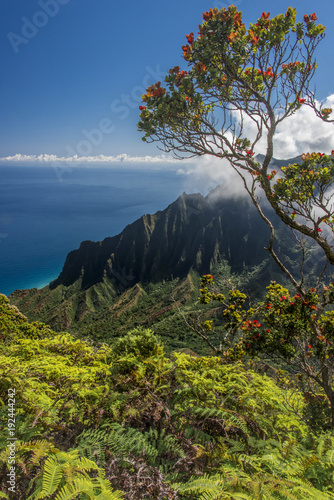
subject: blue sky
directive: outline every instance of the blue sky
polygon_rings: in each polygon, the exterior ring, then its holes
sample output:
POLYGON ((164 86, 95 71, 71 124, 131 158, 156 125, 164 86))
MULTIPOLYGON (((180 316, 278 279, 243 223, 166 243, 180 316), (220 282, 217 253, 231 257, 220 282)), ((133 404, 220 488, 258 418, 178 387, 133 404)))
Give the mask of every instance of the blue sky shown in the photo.
MULTIPOLYGON (((202 12, 214 7, 228 6, 228 2, 221 0, 202 0, 157 2, 156 0, 118 2, 107 0, 2 0, 0 8, 0 48, 2 67, 0 82, 0 157, 16 155, 54 155, 67 158, 73 154, 114 156, 124 154, 139 156, 160 154, 156 146, 143 143, 136 126, 141 94, 146 86, 160 79, 167 70, 177 64, 186 68, 186 63, 182 58, 181 46, 186 42, 185 35, 196 30, 202 19, 202 12)), ((243 12, 246 24, 253 21, 265 11, 275 15, 286 10, 291 5, 297 8, 300 18, 315 11, 321 23, 327 27, 327 34, 317 53, 319 67, 315 81, 319 100, 334 93, 334 69, 333 58, 334 36, 334 0, 322 0, 316 3, 309 0, 297 1, 237 0, 233 3, 243 12)))

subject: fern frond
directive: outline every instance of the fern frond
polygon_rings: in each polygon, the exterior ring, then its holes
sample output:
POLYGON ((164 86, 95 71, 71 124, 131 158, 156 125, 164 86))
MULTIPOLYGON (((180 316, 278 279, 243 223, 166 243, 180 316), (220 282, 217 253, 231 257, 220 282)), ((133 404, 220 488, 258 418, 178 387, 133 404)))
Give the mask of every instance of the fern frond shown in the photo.
MULTIPOLYGON (((64 468, 62 466, 54 455, 48 457, 44 465, 44 469, 41 495, 52 495, 56 490, 59 485, 61 480, 63 476, 62 472, 64 468)), ((36 497, 39 498, 43 498, 40 496, 36 497)))
POLYGON ((91 481, 86 479, 76 479, 70 483, 65 485, 57 495, 55 500, 68 500, 75 499, 81 493, 85 493, 89 498, 93 500, 95 496, 93 485, 91 481))

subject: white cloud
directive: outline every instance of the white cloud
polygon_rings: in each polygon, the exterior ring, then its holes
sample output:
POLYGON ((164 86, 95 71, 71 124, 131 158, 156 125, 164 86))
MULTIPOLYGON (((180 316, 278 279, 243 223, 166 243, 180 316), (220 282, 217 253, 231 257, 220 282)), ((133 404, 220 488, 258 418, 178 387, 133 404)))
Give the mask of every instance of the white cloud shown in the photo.
MULTIPOLYGON (((306 105, 302 105, 301 107, 294 115, 280 123, 274 136, 274 157, 278 159, 288 159, 307 152, 317 152, 330 153, 334 148, 334 125, 331 123, 327 123, 318 118, 310 107, 306 105)), ((254 122, 249 118, 245 118, 244 127, 244 135, 250 138, 254 137, 255 131, 254 122)), ((256 153, 264 153, 266 148, 266 135, 257 143, 256 153)), ((328 97, 322 106, 326 107, 330 107, 334 109, 334 94, 328 97)))
POLYGON ((68 157, 62 157, 52 154, 29 155, 21 154, 16 154, 12 156, 0 157, 0 164, 5 165, 16 164, 33 166, 40 165, 60 164, 65 163, 68 167, 91 165, 102 165, 107 166, 122 162, 134 164, 138 163, 157 164, 175 163, 179 161, 165 155, 155 156, 131 156, 125 153, 114 156, 99 155, 95 156, 80 156, 76 155, 68 157))
POLYGON ((178 173, 186 176, 186 180, 184 180, 185 189, 187 193, 200 192, 205 194, 214 189, 217 185, 221 185, 220 195, 229 198, 245 194, 245 190, 242 182, 239 176, 232 168, 227 160, 211 156, 203 156, 198 158, 191 164, 178 169, 178 173))

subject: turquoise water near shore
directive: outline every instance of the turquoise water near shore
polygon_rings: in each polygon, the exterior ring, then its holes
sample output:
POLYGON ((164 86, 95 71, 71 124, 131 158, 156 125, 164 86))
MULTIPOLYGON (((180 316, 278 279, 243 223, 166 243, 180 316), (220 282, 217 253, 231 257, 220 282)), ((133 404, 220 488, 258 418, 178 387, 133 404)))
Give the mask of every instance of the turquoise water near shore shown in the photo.
POLYGON ((145 170, 145 165, 131 169, 126 164, 123 168, 77 167, 62 176, 61 183, 54 169, 50 167, 0 167, 0 293, 9 294, 16 289, 20 289, 45 286, 59 275, 68 252, 78 247, 83 240, 97 241, 119 233, 126 225, 131 223, 142 215, 162 210, 171 203, 184 191, 189 192, 187 176, 171 169, 170 165, 166 165, 166 170, 145 170))

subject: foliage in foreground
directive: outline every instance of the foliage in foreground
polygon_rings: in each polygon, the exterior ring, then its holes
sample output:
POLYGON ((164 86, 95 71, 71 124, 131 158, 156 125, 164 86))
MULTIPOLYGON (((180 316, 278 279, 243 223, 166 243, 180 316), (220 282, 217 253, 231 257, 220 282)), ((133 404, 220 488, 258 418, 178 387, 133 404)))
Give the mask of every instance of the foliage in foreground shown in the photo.
POLYGON ((2 497, 22 499, 52 498, 63 500, 68 498, 149 499, 275 499, 334 499, 334 437, 331 431, 312 433, 303 420, 308 404, 291 382, 291 388, 282 388, 274 380, 248 369, 242 363, 224 364, 219 357, 197 357, 176 353, 169 359, 165 357, 162 345, 150 330, 136 329, 120 339, 111 347, 104 345, 97 348, 68 334, 57 334, 41 323, 30 324, 1 294, 0 298, 1 358, 1 435, 0 476, 2 497), (8 445, 9 430, 15 432, 15 465, 16 487, 14 496, 7 488, 10 452, 8 445), (15 390, 15 427, 8 426, 8 389, 15 390))
MULTIPOLYGON (((309 399, 322 417, 321 425, 334 427, 334 392, 333 388, 334 374, 334 313, 333 309, 334 295, 334 283, 325 286, 318 284, 317 288, 301 289, 299 293, 290 293, 288 289, 273 281, 268 287, 265 299, 254 304, 250 308, 244 307, 246 295, 232 288, 228 293, 228 297, 214 288, 213 275, 204 275, 199 299, 204 305, 216 300, 223 305, 222 314, 224 325, 220 338, 219 348, 211 345, 210 338, 212 331, 212 321, 205 321, 199 331, 202 338, 210 345, 216 353, 228 359, 238 359, 247 355, 252 357, 259 356, 263 359, 280 361, 289 366, 291 372, 296 375, 305 397, 309 399)), ((314 420, 313 425, 319 425, 314 420)))

